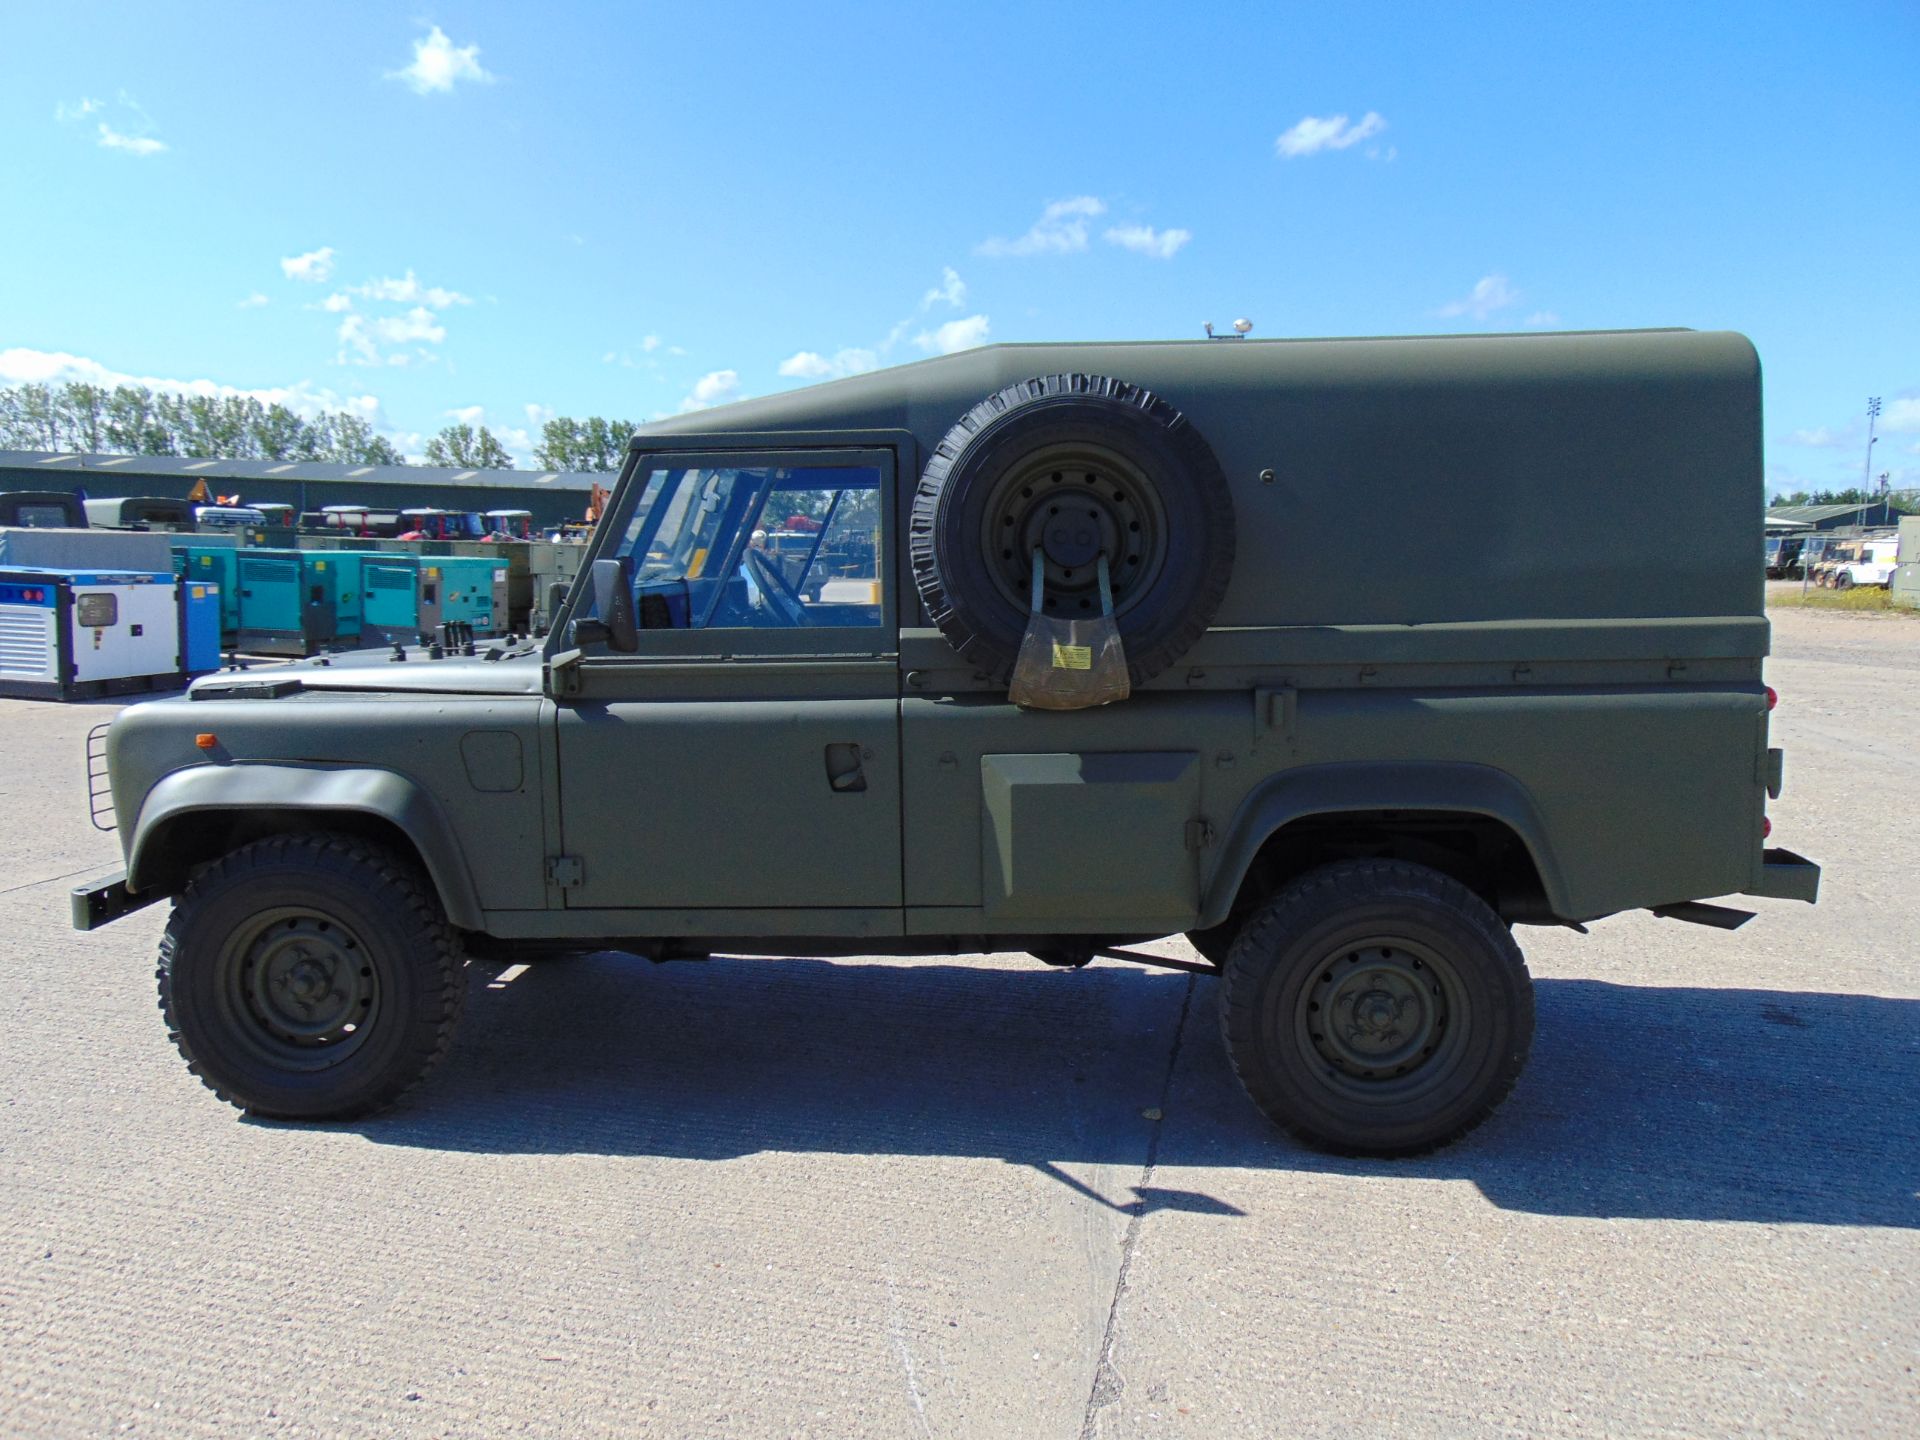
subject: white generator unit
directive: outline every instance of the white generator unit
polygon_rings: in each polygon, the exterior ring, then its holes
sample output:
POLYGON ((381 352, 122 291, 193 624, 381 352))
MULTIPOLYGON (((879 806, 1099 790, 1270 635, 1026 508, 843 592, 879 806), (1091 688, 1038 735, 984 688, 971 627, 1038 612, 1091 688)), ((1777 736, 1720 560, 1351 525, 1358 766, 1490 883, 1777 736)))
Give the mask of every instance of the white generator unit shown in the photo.
POLYGON ((64 700, 164 688, 179 684, 182 675, 180 589, 171 573, 0 567, 0 695, 64 700))

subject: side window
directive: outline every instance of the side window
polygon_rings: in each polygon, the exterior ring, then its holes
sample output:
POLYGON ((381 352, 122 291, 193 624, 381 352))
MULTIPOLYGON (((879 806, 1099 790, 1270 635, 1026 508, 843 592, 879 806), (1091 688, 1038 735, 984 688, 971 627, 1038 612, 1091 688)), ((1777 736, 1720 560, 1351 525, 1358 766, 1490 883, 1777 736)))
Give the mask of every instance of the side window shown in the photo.
POLYGON ((688 465, 680 468, 664 463, 634 479, 641 493, 616 553, 635 560, 638 620, 642 629, 815 629, 880 626, 883 622, 884 543, 881 499, 882 469, 877 465, 845 464, 688 465))

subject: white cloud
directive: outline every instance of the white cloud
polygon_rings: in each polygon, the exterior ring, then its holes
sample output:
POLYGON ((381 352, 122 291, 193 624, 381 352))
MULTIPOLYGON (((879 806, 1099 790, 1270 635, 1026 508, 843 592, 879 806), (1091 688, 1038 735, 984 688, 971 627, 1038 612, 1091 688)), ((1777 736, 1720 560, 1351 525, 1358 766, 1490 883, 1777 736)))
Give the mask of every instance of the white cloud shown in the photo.
MULTIPOLYGON (((97 145, 141 158, 166 152, 169 147, 152 134, 154 126, 150 116, 129 93, 123 90, 117 96, 115 107, 130 116, 131 120, 122 120, 122 128, 117 129, 105 119, 96 122, 97 145)), ((105 113, 108 108, 107 103, 90 97, 71 105, 61 102, 55 106, 55 119, 61 123, 70 123, 105 113)))
POLYGON ((335 250, 328 245, 298 256, 282 258, 279 263, 285 278, 306 283, 324 283, 332 275, 335 250))
POLYGON ((740 398, 738 373, 731 368, 708 373, 698 380, 680 406, 681 413, 705 409, 740 398))
POLYGON ((379 317, 373 320, 373 330, 381 339, 393 344, 404 344, 415 342, 437 344, 445 340, 446 331, 432 311, 424 306, 417 306, 401 315, 379 317))
POLYGON ((1920 431, 1920 396, 1908 396, 1895 399, 1886 405, 1878 423, 1881 430, 1894 433, 1920 431))
POLYGON ((438 25, 432 25, 427 36, 413 42, 414 59, 411 64, 399 70, 388 73, 387 78, 401 80, 419 95, 450 92, 457 81, 490 82, 495 78, 479 64, 479 46, 456 47, 438 25))
POLYGON ((168 148, 166 144, 149 136, 128 135, 115 131, 104 121, 98 124, 99 145, 104 148, 114 149, 140 157, 145 157, 165 152, 168 148))
POLYGON ((928 353, 949 354, 978 346, 986 342, 990 327, 989 316, 977 314, 965 318, 948 322, 929 332, 924 332, 914 337, 914 343, 928 353))
POLYGON ((1845 431, 1826 426, 1796 429, 1789 438, 1789 443, 1812 448, 1836 448, 1852 445, 1853 437, 1845 431))
POLYGON ((1560 324, 1561 317, 1555 312, 1548 310, 1539 310, 1528 315, 1523 323, 1529 327, 1552 327, 1560 324))
POLYGON ((1328 150, 1343 150, 1383 132, 1387 127, 1385 119, 1376 112, 1368 111, 1357 124, 1351 124, 1346 114, 1324 117, 1306 116, 1276 139, 1276 153, 1283 159, 1300 158, 1328 150))
POLYGON ((1077 196, 1047 204, 1040 217, 1026 233, 1012 240, 992 237, 976 247, 976 254, 993 257, 1025 256, 1044 253, 1065 254, 1085 251, 1088 247, 1089 221, 1107 212, 1106 202, 1092 196, 1077 196))
POLYGON ((314 307, 328 313, 344 313, 352 311, 354 307, 351 297, 342 291, 328 296, 314 307))
POLYGON ((921 302, 920 309, 923 313, 937 303, 944 302, 952 308, 958 309, 966 303, 967 289, 965 283, 954 269, 949 266, 943 268, 940 283, 926 292, 921 302))
POLYGON ((405 366, 415 358, 430 362, 437 357, 428 352, 417 349, 411 356, 404 351, 382 352, 382 345, 400 346, 412 343, 437 344, 445 339, 446 332, 432 312, 422 306, 400 315, 375 317, 348 314, 335 332, 339 347, 336 361, 343 364, 405 366))
POLYGON ((269 304, 269 299, 265 294, 255 291, 236 304, 236 308, 246 309, 263 307, 269 304))
POLYGON ((839 350, 831 358, 809 351, 800 351, 779 364, 778 373, 785 377, 815 380, 835 378, 871 371, 879 367, 879 358, 874 350, 850 347, 839 350))
POLYGON ((652 353, 660 347, 662 343, 661 338, 655 334, 647 334, 640 343, 640 347, 644 353, 652 353))
POLYGON ((422 286, 410 267, 403 278, 379 278, 358 286, 346 287, 350 293, 370 300, 409 304, 424 304, 436 310, 456 305, 469 305, 473 302, 470 296, 443 288, 422 286))
POLYGON ((1482 277, 1467 296, 1441 306, 1436 313, 1443 317, 1471 316, 1475 320, 1484 322, 1496 312, 1517 304, 1521 296, 1504 275, 1495 273, 1482 277))
POLYGON ((459 423, 474 427, 485 423, 485 409, 480 404, 446 410, 445 416, 459 423))
POLYGON ((1191 231, 1181 228, 1171 228, 1158 232, 1152 226, 1134 224, 1110 227, 1102 237, 1109 243, 1154 258, 1169 259, 1192 238, 1191 231))

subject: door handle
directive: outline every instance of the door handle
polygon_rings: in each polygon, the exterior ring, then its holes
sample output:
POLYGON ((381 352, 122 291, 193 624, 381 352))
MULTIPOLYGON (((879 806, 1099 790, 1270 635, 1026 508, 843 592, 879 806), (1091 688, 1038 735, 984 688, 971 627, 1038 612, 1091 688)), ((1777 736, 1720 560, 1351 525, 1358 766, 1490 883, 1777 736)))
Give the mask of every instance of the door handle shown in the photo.
POLYGON ((862 747, 857 743, 844 742, 830 744, 825 747, 825 763, 827 779, 831 790, 837 793, 858 793, 867 790, 867 782, 862 763, 862 747))

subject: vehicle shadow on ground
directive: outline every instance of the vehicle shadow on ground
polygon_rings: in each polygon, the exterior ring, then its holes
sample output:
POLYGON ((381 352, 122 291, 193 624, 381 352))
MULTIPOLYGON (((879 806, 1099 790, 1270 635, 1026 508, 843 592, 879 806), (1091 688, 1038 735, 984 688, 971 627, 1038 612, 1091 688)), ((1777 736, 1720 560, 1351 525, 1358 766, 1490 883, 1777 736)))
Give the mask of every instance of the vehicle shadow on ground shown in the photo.
MULTIPOLYGON (((475 965, 462 1032, 445 1068, 404 1110, 353 1127, 377 1143, 491 1153, 578 1153, 722 1159, 763 1151, 996 1157, 1040 1170, 1108 1205, 1059 1166, 1144 1165, 1162 1106, 1157 1170, 1229 1167, 1472 1181, 1499 1207, 1542 1214, 1920 1227, 1920 1135, 1911 1107, 1920 1083, 1920 1001, 1803 992, 1623 986, 1588 980, 1540 980, 1534 1058, 1506 1107, 1464 1143, 1420 1160, 1360 1161, 1324 1156, 1289 1141, 1252 1108, 1224 1062, 1214 1017, 1215 981, 1113 964, 1032 974, 958 962, 838 963, 804 959, 728 959, 655 967, 621 956, 535 963, 504 984, 500 965, 475 965)), ((1120 1209, 1241 1213, 1204 1193, 1147 1186, 1120 1209)))

